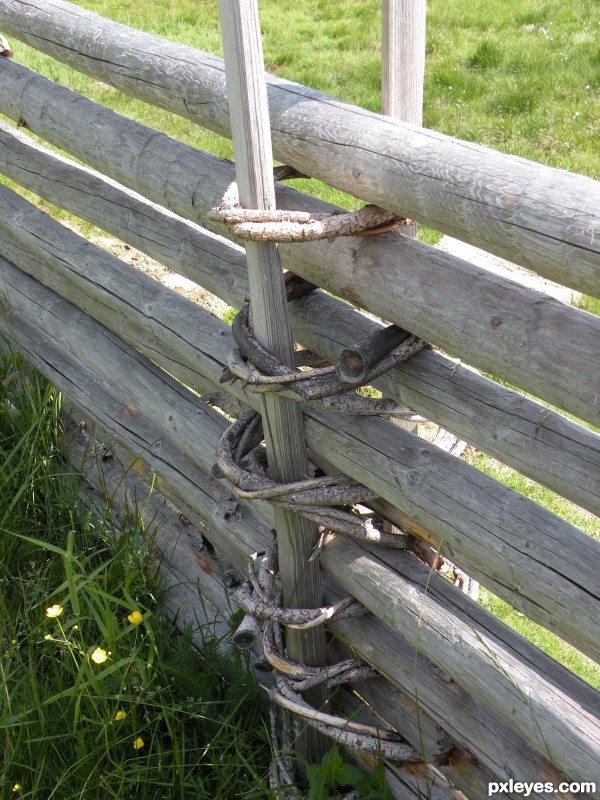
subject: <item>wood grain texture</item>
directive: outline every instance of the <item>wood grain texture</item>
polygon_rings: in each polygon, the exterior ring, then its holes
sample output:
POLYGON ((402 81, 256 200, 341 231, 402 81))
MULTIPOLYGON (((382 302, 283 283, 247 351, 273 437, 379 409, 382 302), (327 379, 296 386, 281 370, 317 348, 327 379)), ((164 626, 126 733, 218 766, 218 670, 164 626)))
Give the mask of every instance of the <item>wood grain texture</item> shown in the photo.
POLYGON ((224 649, 232 636, 227 611, 231 603, 224 586, 221 567, 212 557, 200 531, 194 528, 173 505, 163 498, 136 474, 135 470, 120 462, 111 448, 94 439, 83 427, 66 430, 63 443, 68 457, 75 470, 86 479, 80 494, 93 514, 97 511, 105 522, 107 508, 111 509, 115 535, 120 537, 119 521, 132 513, 139 514, 143 521, 146 540, 152 547, 151 559, 160 582, 160 609, 180 632, 189 634, 194 645, 200 650, 207 638, 215 637, 224 649))
MULTIPOLYGON (((557 775, 517 737, 500 728, 494 718, 452 682, 442 678, 423 660, 417 668, 413 649, 384 633, 386 628, 373 619, 353 620, 347 633, 346 623, 335 623, 353 647, 371 663, 375 663, 390 680, 409 691, 427 709, 452 732, 487 764, 493 764, 492 774, 507 775, 518 765, 524 778, 557 775), (513 749, 515 755, 505 762, 498 749, 499 741, 513 749)), ((133 413, 128 398, 136 396, 138 389, 133 384, 126 395, 119 394, 46 334, 42 325, 27 323, 20 314, 15 313, 9 326, 2 320, 2 330, 17 340, 36 364, 55 383, 86 409, 90 421, 97 419, 131 449, 138 465, 140 459, 148 461, 163 474, 171 458, 180 459, 177 448, 170 445, 168 436, 150 424, 141 413, 133 413)), ((239 508, 235 514, 224 514, 223 501, 208 494, 199 495, 199 487, 215 487, 215 483, 191 473, 197 487, 192 489, 179 459, 179 480, 171 484, 176 495, 185 498, 184 507, 192 503, 207 522, 206 533, 221 551, 225 550, 233 563, 244 564, 248 553, 265 546, 256 536, 260 526, 239 508)), ((354 556, 350 552, 350 558, 340 580, 345 590, 355 593, 354 556)), ((85 357, 91 357, 89 342, 73 317, 79 335, 71 338, 85 357)), ((152 385, 154 372, 151 368, 148 375, 148 389, 156 399, 163 392, 152 385)), ((361 561, 360 575, 365 574, 364 564, 372 558, 365 551, 361 561)), ((459 776, 466 767, 457 754, 456 772, 459 776)), ((471 601, 461 598, 471 613, 480 613, 471 601)), ((569 686, 571 679, 566 674, 557 681, 560 686, 569 686)), ((379 581, 380 575, 376 571, 372 577, 374 584, 379 581)), ((106 332, 102 338, 107 342, 111 336, 106 332)))
MULTIPOLYGON (((384 421, 312 412, 305 414, 307 442, 318 462, 335 472, 341 471, 370 487, 396 510, 388 515, 434 545, 468 573, 536 621, 554 631, 594 658, 599 658, 600 624, 600 577, 594 567, 600 545, 540 507, 482 473, 384 421)), ((7 189, 0 187, 0 240, 5 252, 23 269, 56 288, 72 302, 124 338, 186 384, 205 391, 217 385, 231 345, 230 330, 204 311, 66 230, 7 189)), ((240 399, 255 402, 238 384, 230 389, 240 399)))
POLYGON ((381 8, 382 18, 382 114, 421 128, 423 120, 423 94, 424 86, 426 27, 426 0, 383 0, 381 8))
MULTIPOLYGON (((426 0, 382 0, 381 9, 381 26, 382 32, 381 79, 382 113, 398 121, 421 127, 423 123, 423 108, 426 34, 426 0)), ((418 225, 411 223, 403 233, 415 239, 418 234, 418 225)), ((414 423, 397 421, 400 426, 408 430, 416 430, 414 423)))
MULTIPOLYGON (((600 425, 600 357, 597 351, 598 319, 414 240, 393 233, 372 237, 279 247, 284 265, 307 279, 432 342, 457 357, 595 425, 600 425), (564 331, 559 348, 556 341, 556 330, 564 331)), ((234 173, 231 165, 173 141, 164 135, 125 119, 7 60, 0 64, 0 110, 15 119, 24 118, 33 131, 128 186, 181 215, 210 226, 205 217, 212 206, 218 204, 234 173), (155 164, 156 170, 148 170, 147 163, 155 164)), ((330 207, 285 187, 278 195, 278 204, 286 208, 324 210, 330 207)), ((214 230, 225 234, 225 228, 214 223, 214 230)))
POLYGON ((497 619, 474 604, 462 601, 458 590, 407 553, 392 554, 386 550, 381 557, 364 560, 364 551, 356 544, 336 540, 325 548, 323 559, 329 573, 336 579, 351 566, 356 581, 355 596, 413 647, 442 668, 445 673, 476 696, 483 697, 478 682, 486 686, 487 702, 494 713, 540 752, 547 752, 550 761, 566 773, 584 780, 594 772, 593 759, 600 758, 600 733, 596 692, 573 676, 565 684, 558 676, 555 662, 535 651, 532 646, 512 634, 497 619), (338 567, 335 554, 343 549, 343 556, 338 567), (572 706, 574 695, 579 698, 572 706), (369 577, 362 578, 363 570, 369 577))
MULTIPOLYGON (((313 90, 273 76, 269 77, 269 105, 275 158, 338 188, 527 267, 552 280, 591 295, 598 293, 600 266, 599 209, 600 185, 595 181, 423 129, 412 127, 333 99, 313 90)), ((0 26, 6 33, 125 92, 189 118, 222 135, 230 135, 223 62, 214 56, 116 24, 61 0, 0 0, 0 26)))
MULTIPOLYGON (((219 4, 230 116, 241 207, 266 211, 275 209, 273 162, 257 0, 222 0, 219 4)), ((287 367, 293 367, 293 347, 282 268, 277 247, 274 243, 246 242, 246 254, 254 336, 263 349, 287 367)), ((315 608, 322 606, 319 564, 309 558, 319 536, 316 525, 292 511, 276 508, 274 512, 278 552, 278 563, 284 607, 315 608)), ((301 407, 292 401, 268 392, 262 399, 261 413, 271 478, 281 483, 298 481, 309 474, 301 407)), ((291 659, 300 663, 317 666, 326 664, 326 645, 324 629, 320 627, 302 632, 289 630, 286 635, 286 647, 291 659)), ((296 742, 296 769, 301 776, 306 762, 319 763, 329 746, 327 740, 310 726, 303 726, 296 742)), ((327 701, 326 687, 322 685, 307 694, 307 702, 320 709, 327 701)))
MULTIPOLYGON (((376 382, 378 388, 477 447, 595 514, 600 514, 600 437, 551 410, 476 373, 463 364, 436 351, 427 350, 376 382)), ((30 137, 0 122, 0 171, 42 197, 117 236, 239 308, 249 292, 243 249, 147 200, 111 180, 63 158, 33 142, 30 137)), ((290 307, 294 337, 305 346, 335 362, 342 349, 377 330, 377 324, 367 316, 319 291, 290 307), (327 336, 323 336, 323 319, 328 321, 327 336)))

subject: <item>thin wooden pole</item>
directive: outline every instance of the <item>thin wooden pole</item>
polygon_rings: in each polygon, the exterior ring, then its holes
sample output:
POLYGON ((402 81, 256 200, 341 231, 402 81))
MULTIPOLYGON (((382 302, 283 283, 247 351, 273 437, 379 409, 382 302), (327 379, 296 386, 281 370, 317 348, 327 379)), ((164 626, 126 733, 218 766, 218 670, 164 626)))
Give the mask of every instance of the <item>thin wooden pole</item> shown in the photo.
MULTIPOLYGON (((426 0, 382 0, 382 113, 399 120, 421 127, 423 119, 423 104, 425 57, 426 13, 426 0)), ((417 225, 412 225, 403 230, 404 235, 416 238, 418 230, 417 225)), ((411 429, 412 423, 401 426, 411 429)))
MULTIPOLYGON (((425 56, 426 0, 382 0, 382 111, 385 115, 422 127, 425 56)), ((417 423, 408 421, 392 420, 396 425, 416 434, 418 427, 417 423)), ((403 229, 403 234, 412 238, 417 238, 418 226, 414 224, 403 229)), ((391 532, 398 530, 387 520, 384 524, 384 531, 391 532)))
MULTIPOLYGON (((257 0, 219 0, 230 115, 240 201, 243 207, 270 210, 275 209, 272 147, 257 0)), ((260 344, 281 362, 289 366, 293 365, 293 348, 282 272, 277 245, 247 242, 246 251, 254 333, 260 344)), ((290 512, 275 508, 280 577, 285 605, 295 607, 317 607, 321 605, 321 589, 318 563, 307 560, 319 534, 315 525, 290 512)), ((285 482, 297 480, 309 475, 301 409, 297 404, 273 394, 266 394, 262 414, 270 469, 274 479, 285 482)), ((325 634, 321 628, 306 632, 288 631, 286 643, 290 658, 311 665, 324 665, 326 658, 325 634)), ((298 745, 299 759, 318 763, 324 751, 322 736, 307 728, 298 745)), ((314 705, 323 705, 326 693, 320 690, 309 698, 314 705)))
POLYGON ((426 0, 383 0, 382 9, 382 112, 399 120, 422 127, 423 113, 423 97, 425 58, 426 0))

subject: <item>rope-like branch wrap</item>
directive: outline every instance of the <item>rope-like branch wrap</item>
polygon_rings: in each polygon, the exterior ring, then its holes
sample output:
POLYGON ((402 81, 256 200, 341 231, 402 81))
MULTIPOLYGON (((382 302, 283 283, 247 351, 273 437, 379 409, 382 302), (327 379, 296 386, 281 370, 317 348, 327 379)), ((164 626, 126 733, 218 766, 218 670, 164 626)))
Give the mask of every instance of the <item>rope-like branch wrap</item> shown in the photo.
POLYGON ((358 415, 383 415, 409 419, 414 418, 414 412, 390 399, 367 398, 356 394, 354 390, 360 386, 366 385, 425 347, 426 342, 412 335, 382 358, 367 371, 360 383, 348 383, 338 378, 334 365, 305 371, 297 369, 290 370, 262 348, 250 330, 250 306, 245 304, 232 323, 232 334, 239 348, 228 355, 228 368, 221 380, 240 378, 249 390, 255 392, 276 392, 288 398, 322 408, 358 415))
MULTIPOLYGON (((242 239, 264 242, 301 242, 335 238, 341 236, 352 236, 376 234, 412 224, 412 221, 373 205, 368 205, 355 212, 314 213, 301 211, 244 209, 240 206, 238 184, 234 181, 228 187, 219 207, 211 209, 209 219, 224 223, 232 233, 242 239)), ((276 181, 294 178, 306 177, 292 168, 287 166, 274 169, 274 177, 276 181)))
MULTIPOLYGON (((292 761, 288 755, 292 748, 292 733, 289 712, 326 735, 351 748, 378 755, 401 763, 422 761, 422 754, 404 742, 394 730, 366 725, 319 711, 306 702, 299 693, 324 682, 329 686, 377 676, 376 671, 351 659, 328 667, 314 667, 292 662, 286 657, 281 625, 302 630, 331 620, 366 612, 351 596, 330 607, 315 609, 281 608, 281 593, 276 584, 276 542, 257 564, 257 555, 250 562, 247 581, 233 590, 235 599, 246 615, 232 638, 239 647, 249 648, 260 638, 264 657, 275 673, 275 684, 268 694, 277 707, 270 710, 274 755, 270 772, 272 788, 283 789, 287 799, 286 788, 294 786, 292 761)), ((286 484, 277 483, 268 477, 261 416, 250 410, 228 427, 218 444, 213 476, 230 480, 240 500, 263 500, 296 512, 318 524, 323 532, 309 559, 317 558, 326 535, 332 532, 347 535, 361 542, 374 543, 405 549, 411 540, 407 534, 379 532, 369 517, 355 511, 355 505, 375 499, 378 494, 343 475, 318 477, 286 484)), ((412 411, 392 401, 361 397, 353 390, 369 383, 424 347, 425 342, 400 330, 403 341, 394 348, 384 331, 383 357, 381 347, 370 349, 371 356, 354 383, 345 382, 337 375, 335 366, 314 366, 308 371, 300 370, 306 353, 296 354, 293 370, 279 362, 261 347, 251 331, 250 306, 245 305, 234 320, 231 331, 239 349, 230 354, 221 382, 239 379, 252 392, 274 391, 296 401, 353 414, 398 416, 405 419, 415 418, 412 411)), ((225 223, 236 236, 257 241, 293 242, 378 233, 411 222, 372 205, 353 213, 317 215, 304 212, 244 210, 240 207, 237 183, 230 184, 219 208, 211 211, 209 218, 225 223)), ((299 298, 317 287, 287 273, 286 286, 288 300, 299 298)), ((289 166, 275 169, 275 180, 302 176, 289 166)), ((356 800, 354 791, 345 800, 356 800)))
MULTIPOLYGON (((332 607, 319 609, 284 609, 280 607, 281 595, 275 581, 277 570, 276 543, 261 557, 250 558, 247 581, 233 590, 234 598, 252 620, 262 620, 257 629, 257 636, 261 636, 264 656, 275 672, 275 684, 269 691, 270 699, 282 709, 290 712, 329 737, 351 748, 379 755, 399 763, 422 761, 422 754, 409 745, 393 730, 360 723, 314 709, 299 693, 322 683, 332 686, 377 677, 377 673, 370 667, 351 659, 326 667, 314 667, 290 661, 286 656, 280 622, 292 628, 307 628, 325 621, 365 613, 365 609, 351 597, 345 598, 332 607)), ((278 755, 273 766, 275 786, 293 786, 292 767, 283 755, 278 755)), ((287 734, 278 723, 277 714, 273 712, 271 716, 276 753, 286 751, 287 734), (281 735, 285 741, 277 741, 281 735)), ((244 647, 251 643, 244 640, 244 647)))
MULTIPOLYGON (((373 543, 404 549, 410 544, 408 535, 382 532, 377 529, 370 518, 340 508, 375 499, 377 494, 363 485, 353 482, 344 475, 323 476, 287 484, 280 484, 270 479, 265 473, 262 422, 258 412, 249 411, 226 429, 217 447, 217 462, 213 469, 213 478, 227 478, 236 488, 236 494, 240 499, 251 500, 265 499, 273 504, 296 512, 322 526, 327 531, 347 535, 360 542, 373 543)), ((320 550, 321 540, 311 555, 311 559, 315 558, 320 550)))

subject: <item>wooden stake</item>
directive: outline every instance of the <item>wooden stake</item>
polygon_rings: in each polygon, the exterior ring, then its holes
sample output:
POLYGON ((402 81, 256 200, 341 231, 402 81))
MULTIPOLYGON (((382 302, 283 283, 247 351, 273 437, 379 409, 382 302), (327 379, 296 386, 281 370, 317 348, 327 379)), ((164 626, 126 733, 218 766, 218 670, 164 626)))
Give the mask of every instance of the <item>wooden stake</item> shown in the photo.
POLYGON ((383 0, 382 9, 382 113, 417 126, 422 126, 423 93, 425 58, 425 40, 426 0, 383 0))
MULTIPOLYGON (((426 0, 382 0, 382 113, 395 118, 422 127, 425 54, 425 38, 426 0)), ((392 419, 393 423, 413 433, 417 432, 419 425, 415 422, 392 419)), ((403 229, 402 234, 417 239, 418 226, 414 224, 403 229)), ((385 532, 394 532, 398 530, 392 523, 385 521, 383 528, 385 532)))
MULTIPOLYGON (((257 0, 219 0, 230 115, 240 201, 244 208, 271 210, 275 208, 272 147, 257 0)), ((248 242, 246 248, 254 333, 260 344, 281 362, 291 367, 293 363, 293 343, 290 331, 282 270, 276 245, 248 242)), ((279 555, 279 568, 284 604, 293 607, 317 607, 321 605, 321 589, 318 563, 307 561, 319 534, 315 525, 290 512, 274 509, 279 555)), ((290 482, 309 476, 301 409, 296 403, 267 393, 262 412, 270 470, 275 480, 290 482)), ((325 636, 322 628, 304 632, 288 631, 286 643, 290 658, 311 665, 325 665, 325 636)), ((325 749, 322 737, 308 727, 301 736, 297 751, 299 761, 319 762, 325 749)), ((308 701, 320 707, 325 701, 325 691, 320 689, 308 701)))
MULTIPOLYGON (((382 113, 411 124, 422 126, 422 120, 425 55, 425 26, 426 0, 382 0, 382 113)), ((393 420, 401 427, 412 432, 416 432, 418 423, 393 420)), ((405 235, 416 239, 418 229, 416 223, 401 231, 405 235)))

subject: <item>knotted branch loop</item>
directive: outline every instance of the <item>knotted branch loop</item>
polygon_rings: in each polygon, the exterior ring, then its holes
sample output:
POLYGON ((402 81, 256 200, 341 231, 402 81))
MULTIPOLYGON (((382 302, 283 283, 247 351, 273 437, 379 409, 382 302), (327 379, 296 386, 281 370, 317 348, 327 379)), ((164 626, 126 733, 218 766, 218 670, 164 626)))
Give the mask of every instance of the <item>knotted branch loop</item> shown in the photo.
MULTIPOLYGON (((242 239, 263 242, 279 242, 283 243, 312 241, 347 236, 367 235, 394 230, 402 226, 412 225, 412 221, 374 205, 367 205, 358 211, 350 212, 315 213, 302 211, 245 209, 240 206, 238 184, 234 181, 228 187, 219 206, 210 210, 209 219, 221 222, 227 226, 233 234, 242 239)), ((293 178, 306 177, 288 166, 274 169, 275 181, 293 178)))
MULTIPOLYGON (((268 692, 276 707, 270 711, 275 755, 271 770, 271 785, 275 788, 293 786, 292 765, 285 752, 291 747, 292 733, 287 712, 346 746, 401 762, 420 762, 423 758, 394 731, 357 723, 313 708, 299 693, 325 683, 329 686, 375 677, 377 672, 350 659, 329 667, 312 667, 292 661, 286 655, 281 626, 304 630, 334 619, 367 612, 351 596, 330 607, 311 609, 282 608, 277 581, 276 544, 260 560, 251 559, 247 580, 233 590, 236 601, 246 614, 232 640, 242 648, 252 647, 260 636, 263 656, 275 673, 275 686, 268 692)), ((231 352, 221 382, 240 379, 247 390, 254 392, 276 392, 295 401, 352 414, 399 416, 406 419, 415 418, 412 411, 389 400, 366 398, 354 393, 357 387, 368 384, 424 347, 427 343, 394 325, 386 328, 345 350, 336 366, 315 364, 305 351, 295 355, 293 369, 281 363, 260 346, 251 329, 250 305, 244 306, 235 319, 231 331, 239 349, 231 352)), ((213 476, 230 480, 241 500, 265 500, 317 522, 323 532, 309 559, 317 557, 328 533, 345 534, 361 542, 375 543, 405 549, 411 538, 405 533, 387 533, 377 530, 369 516, 358 512, 357 505, 375 499, 378 494, 342 475, 316 477, 279 485, 269 477, 260 414, 250 410, 226 429, 217 448, 213 476)), ((219 207, 210 211, 209 218, 225 223, 236 236, 260 242, 298 242, 352 235, 371 235, 412 223, 373 205, 353 213, 313 214, 306 212, 248 210, 240 207, 237 183, 230 184, 219 207)), ((287 300, 299 299, 318 287, 290 273, 285 276, 287 300)), ((275 168, 275 180, 302 176, 290 167, 275 168)))
MULTIPOLYGON (((265 658, 274 670, 276 684, 269 691, 270 698, 282 709, 289 711, 326 735, 347 746, 382 756, 401 763, 422 761, 422 755, 408 744, 393 730, 359 723, 315 709, 299 693, 325 682, 329 686, 377 677, 377 673, 370 667, 351 659, 326 667, 315 667, 294 662, 286 657, 280 623, 290 627, 305 627, 357 613, 365 613, 364 608, 350 597, 344 598, 332 607, 320 609, 280 609, 281 596, 275 580, 277 569, 276 545, 274 544, 262 557, 254 556, 249 560, 248 581, 234 589, 234 598, 255 621, 263 620, 255 629, 262 628, 262 647, 265 658)), ((243 622, 240 628, 248 629, 243 622)), ((291 771, 287 767, 283 773, 291 771)))
MULTIPOLYGON (((410 419, 415 417, 412 411, 390 399, 367 398, 356 394, 354 390, 360 386, 366 385, 425 347, 426 343, 414 335, 403 332, 400 343, 396 344, 398 338, 392 331, 388 337, 392 349, 388 353, 379 341, 378 360, 365 366, 359 380, 345 381, 339 377, 334 366, 303 371, 299 369, 290 370, 262 348, 250 330, 250 308, 247 304, 240 311, 232 323, 232 334, 240 351, 231 351, 228 360, 228 369, 221 380, 239 378, 250 391, 258 392, 275 391, 294 400, 326 409, 361 415, 384 415, 410 419)), ((374 335, 382 339, 381 331, 374 335)))
MULTIPOLYGON (((404 549, 408 546, 409 535, 382 532, 377 529, 370 518, 340 507, 350 507, 376 498, 377 494, 363 485, 355 483, 343 475, 325 476, 287 484, 280 484, 270 479, 264 466, 266 460, 262 440, 262 423, 258 412, 249 411, 226 429, 217 447, 217 462, 213 469, 213 477, 226 478, 236 487, 237 496, 246 500, 265 499, 276 505, 295 511, 320 525, 324 530, 346 535, 358 541, 373 543, 404 549)), ((317 557, 321 541, 310 557, 317 557)))

